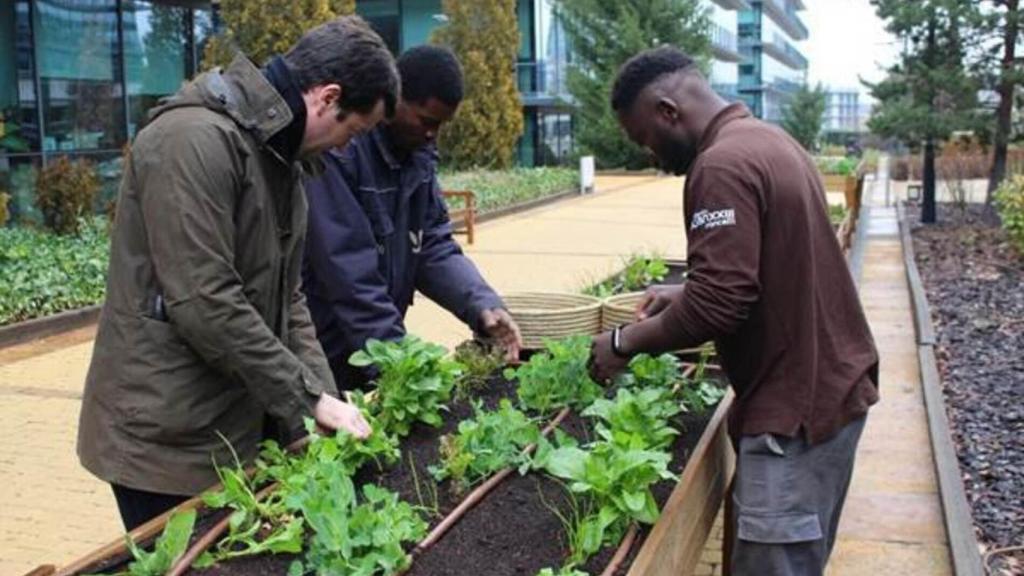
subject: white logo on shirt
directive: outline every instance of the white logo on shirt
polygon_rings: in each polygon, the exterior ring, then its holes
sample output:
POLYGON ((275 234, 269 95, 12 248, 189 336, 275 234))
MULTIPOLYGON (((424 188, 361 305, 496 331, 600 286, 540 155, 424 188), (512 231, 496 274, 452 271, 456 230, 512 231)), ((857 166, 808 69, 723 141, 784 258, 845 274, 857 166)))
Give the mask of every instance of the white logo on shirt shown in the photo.
POLYGON ((694 231, 703 229, 707 230, 724 226, 732 226, 736 225, 735 209, 721 209, 719 210, 701 210, 695 213, 692 220, 690 230, 694 231))

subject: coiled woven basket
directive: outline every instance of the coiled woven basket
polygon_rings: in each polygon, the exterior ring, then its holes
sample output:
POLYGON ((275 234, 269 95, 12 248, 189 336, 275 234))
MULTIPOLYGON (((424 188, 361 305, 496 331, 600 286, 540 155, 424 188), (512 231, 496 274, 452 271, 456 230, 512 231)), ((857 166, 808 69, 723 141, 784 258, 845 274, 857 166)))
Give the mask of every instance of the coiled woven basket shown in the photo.
POLYGON ((622 294, 609 297, 603 302, 602 313, 602 331, 608 331, 620 325, 631 323, 635 320, 635 310, 645 293, 641 291, 622 294))
POLYGON ((566 293, 532 292, 523 292, 504 295, 503 299, 510 314, 519 326, 525 349, 542 349, 544 339, 554 339, 583 334, 594 335, 601 331, 602 303, 600 299, 586 295, 566 293))

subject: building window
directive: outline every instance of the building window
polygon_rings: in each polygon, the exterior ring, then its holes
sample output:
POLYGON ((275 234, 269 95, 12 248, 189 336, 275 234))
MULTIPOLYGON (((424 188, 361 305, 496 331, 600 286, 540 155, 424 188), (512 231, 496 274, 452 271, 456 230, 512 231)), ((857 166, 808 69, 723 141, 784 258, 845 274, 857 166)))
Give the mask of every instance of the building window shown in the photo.
POLYGON ((123 30, 125 65, 125 81, 127 86, 129 113, 128 137, 132 138, 145 123, 148 111, 163 97, 177 92, 186 79, 186 49, 188 45, 187 8, 144 0, 126 0, 123 5, 123 30))
POLYGON ((39 77, 45 134, 42 147, 45 152, 95 150, 118 148, 125 142, 123 91, 120 77, 121 57, 117 19, 118 13, 116 0, 37 0, 34 5, 35 54, 39 77))
POLYGON ((0 2, 0 80, 0 172, 6 172, 4 168, 6 155, 32 152, 40 149, 38 118, 34 80, 34 60, 30 30, 30 8, 27 0, 20 0, 16 2, 0 2))
POLYGON ((360 0, 357 4, 357 11, 383 39, 393 54, 398 54, 402 48, 401 43, 401 9, 399 0, 360 0))

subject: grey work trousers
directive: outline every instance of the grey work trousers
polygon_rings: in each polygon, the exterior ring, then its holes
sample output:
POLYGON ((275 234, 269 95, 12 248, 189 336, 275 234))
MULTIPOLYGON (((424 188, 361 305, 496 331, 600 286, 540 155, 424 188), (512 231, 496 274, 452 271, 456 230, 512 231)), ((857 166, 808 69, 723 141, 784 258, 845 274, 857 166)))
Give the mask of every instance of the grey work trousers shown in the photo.
POLYGON ((801 437, 789 438, 768 434, 741 437, 738 448, 736 474, 733 485, 730 528, 727 532, 727 550, 732 549, 727 560, 730 576, 822 576, 835 541, 840 515, 851 479, 856 448, 865 424, 866 416, 852 422, 827 441, 811 446, 801 437))

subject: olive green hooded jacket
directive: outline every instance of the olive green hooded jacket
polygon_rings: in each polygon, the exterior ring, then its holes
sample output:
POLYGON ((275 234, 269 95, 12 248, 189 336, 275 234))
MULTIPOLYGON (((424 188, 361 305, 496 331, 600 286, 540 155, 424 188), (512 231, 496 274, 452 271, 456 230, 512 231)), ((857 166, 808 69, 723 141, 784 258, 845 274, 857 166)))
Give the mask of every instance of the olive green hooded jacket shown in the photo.
POLYGON ((107 292, 84 393, 77 447, 82 464, 102 480, 142 490, 181 495, 198 493, 217 481, 211 457, 221 464, 233 463, 224 439, 246 460, 256 455, 267 413, 297 431, 322 392, 337 393, 299 285, 307 212, 299 164, 286 161, 266 145, 269 138, 292 122, 293 114, 282 97, 251 62, 240 56, 227 68, 204 73, 152 111, 150 124, 137 136, 125 164, 114 226, 107 292))

